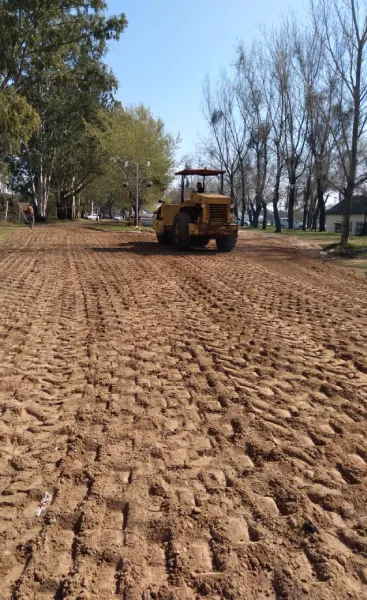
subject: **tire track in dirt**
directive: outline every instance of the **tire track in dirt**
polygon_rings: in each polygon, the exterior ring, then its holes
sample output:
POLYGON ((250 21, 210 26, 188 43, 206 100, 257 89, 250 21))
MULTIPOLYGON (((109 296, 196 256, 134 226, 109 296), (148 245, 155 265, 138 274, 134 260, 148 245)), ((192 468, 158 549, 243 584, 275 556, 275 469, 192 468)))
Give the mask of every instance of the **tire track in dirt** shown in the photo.
POLYGON ((26 281, 22 270, 18 273, 9 266, 9 270, 13 275, 5 290, 10 296, 1 296, 7 311, 11 312, 11 326, 7 325, 7 346, 3 349, 7 362, 6 369, 2 369, 0 384, 5 393, 2 394, 5 413, 10 412, 11 417, 2 421, 6 426, 2 439, 5 443, 2 494, 2 502, 5 524, 8 519, 12 523, 5 536, 7 551, 3 556, 5 566, 3 594, 7 594, 7 582, 13 588, 11 593, 15 598, 19 595, 23 580, 34 565, 33 555, 45 536, 45 528, 41 521, 34 518, 36 508, 45 488, 57 497, 58 487, 58 465, 66 451, 68 433, 59 422, 60 417, 69 414, 69 406, 81 396, 84 383, 84 374, 77 363, 72 364, 75 357, 75 338, 78 337, 78 345, 82 345, 82 336, 73 321, 77 315, 79 300, 69 293, 68 285, 73 277, 73 272, 69 257, 63 257, 61 251, 52 262, 42 253, 42 232, 37 233, 31 246, 29 236, 25 245, 30 256, 29 260, 24 254, 21 263, 30 271, 26 281), (18 291, 15 296, 12 290, 13 286, 18 291))
POLYGON ((4 508, 13 510, 1 533, 6 551, 0 571, 6 583, 6 598, 69 599, 230 598, 363 598, 366 563, 366 531, 365 508, 367 450, 364 427, 366 393, 364 332, 357 325, 366 321, 363 285, 353 292, 361 310, 351 310, 348 331, 335 329, 348 305, 348 293, 336 293, 340 275, 298 253, 269 245, 258 258, 247 241, 225 258, 212 251, 178 256, 149 243, 152 236, 107 234, 74 227, 19 233, 7 247, 7 278, 15 260, 10 285, 0 287, 0 299, 10 306, 0 323, 9 340, 3 355, 18 376, 12 388, 3 370, 0 382, 11 431, 2 432, 4 474, 0 498, 12 498, 4 508), (43 476, 37 487, 16 490, 16 500, 8 493, 21 471, 13 471, 14 427, 32 434, 33 455, 29 444, 16 449, 18 464, 43 476), (39 310, 30 330, 21 327, 25 298, 38 297, 39 310), (54 491, 54 500, 47 514, 37 521, 32 514, 44 489, 54 491), (33 265, 25 288, 20 285, 23 263, 18 254, 30 256, 33 265), (324 310, 330 311, 329 327, 334 347, 328 346, 324 310), (343 339, 348 340, 348 357, 339 354, 343 339), (10 321, 15 299, 22 310, 10 321), (334 305, 327 306, 327 289, 333 292, 334 305), (8 351, 21 341, 19 356, 8 351), (298 272, 289 258, 302 266, 298 272))
MULTIPOLYGON (((279 409, 278 408, 279 416, 284 417, 284 416, 289 417, 291 416, 288 411, 288 415, 287 415, 285 410, 279 409)), ((314 438, 318 444, 319 445, 321 445, 326 442, 314 435, 314 438)), ((287 449, 291 456, 292 456, 294 452, 300 454, 302 453, 298 450, 294 450, 291 448, 287 448, 287 449)), ((305 441, 306 444, 313 444, 312 440, 309 436, 305 441)), ((331 427, 329 425, 329 429, 326 433, 330 433, 330 431, 333 431, 331 427)), ((170 279, 169 274, 169 272, 167 272, 167 278, 170 279)), ((190 311, 191 307, 188 307, 188 314, 190 311)), ((200 323, 203 324, 203 320, 201 319, 200 323)), ((281 425, 278 425, 278 428, 281 429, 281 425)), ((229 358, 228 363, 231 357, 227 357, 229 358)), ((260 404, 261 406, 261 402, 260 400, 260 404)), ((276 423, 275 421, 275 425, 276 427, 276 423)), ((233 368, 232 371, 233 373, 233 368)))

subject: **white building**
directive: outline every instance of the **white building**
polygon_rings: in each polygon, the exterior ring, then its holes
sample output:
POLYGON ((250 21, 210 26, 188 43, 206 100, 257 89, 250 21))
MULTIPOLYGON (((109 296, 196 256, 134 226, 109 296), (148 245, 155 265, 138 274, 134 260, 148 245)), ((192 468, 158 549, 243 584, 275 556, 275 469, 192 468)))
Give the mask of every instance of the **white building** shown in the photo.
MULTIPOLYGON (((363 195, 353 196, 351 213, 350 224, 350 231, 351 235, 358 235, 361 231, 367 216, 367 196, 363 195)), ((332 233, 341 233, 342 219, 342 201, 326 211, 326 231, 332 233)))

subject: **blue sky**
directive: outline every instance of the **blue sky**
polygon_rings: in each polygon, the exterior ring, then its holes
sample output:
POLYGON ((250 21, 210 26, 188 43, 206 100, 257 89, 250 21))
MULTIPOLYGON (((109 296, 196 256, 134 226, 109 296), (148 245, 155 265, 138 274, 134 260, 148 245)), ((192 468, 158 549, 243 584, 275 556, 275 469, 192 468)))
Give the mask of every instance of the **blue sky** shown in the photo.
POLYGON ((124 105, 143 103, 149 107, 155 116, 163 119, 167 130, 174 134, 180 133, 182 140, 177 158, 195 152, 200 135, 205 135, 205 123, 201 114, 202 85, 204 76, 208 73, 214 80, 222 69, 231 65, 234 61, 236 46, 240 40, 250 44, 252 39, 260 37, 259 26, 263 24, 269 27, 280 22, 282 16, 291 8, 295 11, 298 5, 301 11, 302 0, 212 0, 187 0, 183 3, 172 0, 108 0, 109 11, 114 14, 124 12, 129 22, 128 28, 119 41, 111 44, 106 61, 112 68, 120 84, 117 97, 124 105))

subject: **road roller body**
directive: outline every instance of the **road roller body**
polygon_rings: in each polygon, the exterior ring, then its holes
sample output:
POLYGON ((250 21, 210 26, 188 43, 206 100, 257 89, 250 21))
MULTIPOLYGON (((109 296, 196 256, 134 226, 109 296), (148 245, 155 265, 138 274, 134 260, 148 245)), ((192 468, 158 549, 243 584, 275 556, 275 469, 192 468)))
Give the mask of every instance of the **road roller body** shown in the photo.
POLYGON ((181 202, 177 204, 162 203, 157 212, 153 224, 153 228, 157 236, 158 242, 162 244, 171 244, 178 250, 187 250, 191 248, 205 247, 211 239, 215 239, 218 250, 222 252, 227 252, 233 249, 236 245, 238 233, 238 225, 233 223, 231 210, 232 198, 223 194, 223 179, 224 171, 204 169, 186 169, 175 174, 181 177, 181 202), (188 178, 193 176, 202 180, 197 182, 196 188, 185 199, 185 190, 188 182, 188 178), (208 191, 213 188, 213 178, 219 179, 219 192, 208 191), (210 186, 207 185, 207 178, 210 178, 210 186))

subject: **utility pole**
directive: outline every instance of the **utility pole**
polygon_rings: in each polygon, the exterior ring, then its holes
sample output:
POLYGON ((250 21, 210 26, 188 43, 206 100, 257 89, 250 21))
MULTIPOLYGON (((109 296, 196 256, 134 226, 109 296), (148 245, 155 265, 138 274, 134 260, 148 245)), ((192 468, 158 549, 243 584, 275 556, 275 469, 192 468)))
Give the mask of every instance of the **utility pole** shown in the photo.
MULTIPOLYGON (((125 161, 124 166, 126 168, 128 167, 129 163, 135 164, 136 168, 136 205, 135 209, 136 215, 136 225, 138 228, 139 224, 139 166, 140 166, 138 162, 134 161, 125 161)), ((146 165, 149 169, 150 165, 150 161, 148 159, 146 162, 146 165)))

